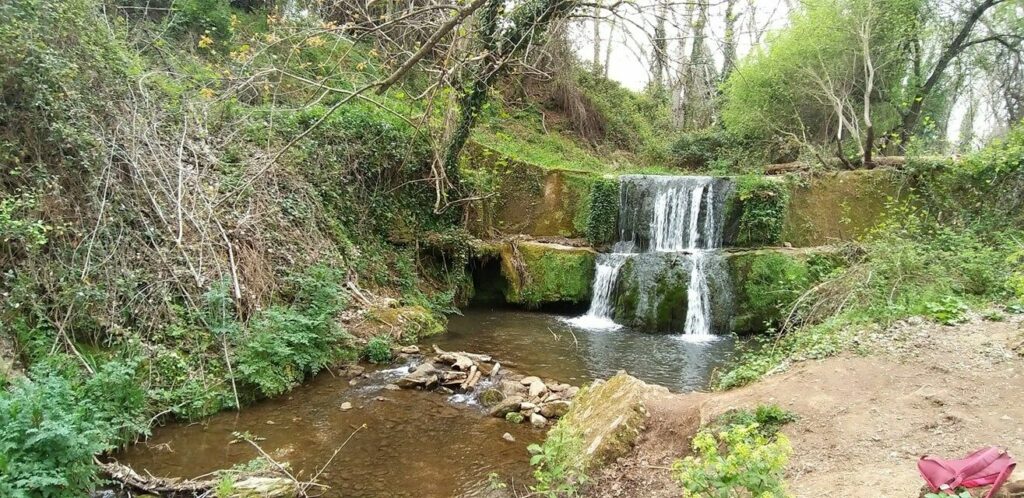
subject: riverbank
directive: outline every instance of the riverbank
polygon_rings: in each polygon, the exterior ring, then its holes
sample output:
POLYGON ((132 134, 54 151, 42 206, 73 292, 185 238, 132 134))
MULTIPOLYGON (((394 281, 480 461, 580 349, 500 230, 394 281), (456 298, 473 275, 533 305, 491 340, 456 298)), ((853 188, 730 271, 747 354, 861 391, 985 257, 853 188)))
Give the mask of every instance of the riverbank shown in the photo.
POLYGON ((801 362, 750 386, 722 393, 656 394, 646 404, 651 416, 632 453, 595 474, 584 495, 598 497, 678 497, 681 488, 669 476, 671 463, 689 452, 690 440, 700 425, 733 408, 749 408, 772 402, 800 417, 782 429, 794 447, 785 476, 791 493, 799 497, 841 496, 853 486, 871 496, 916 497, 922 483, 914 462, 926 453, 955 459, 985 445, 999 445, 1018 458, 1024 457, 1024 406, 1018 398, 1024 387, 1024 317, 1012 314, 1003 321, 987 321, 976 317, 967 323, 951 327, 912 319, 898 323, 886 331, 866 335, 858 348, 863 354, 848 353, 820 361, 801 362))

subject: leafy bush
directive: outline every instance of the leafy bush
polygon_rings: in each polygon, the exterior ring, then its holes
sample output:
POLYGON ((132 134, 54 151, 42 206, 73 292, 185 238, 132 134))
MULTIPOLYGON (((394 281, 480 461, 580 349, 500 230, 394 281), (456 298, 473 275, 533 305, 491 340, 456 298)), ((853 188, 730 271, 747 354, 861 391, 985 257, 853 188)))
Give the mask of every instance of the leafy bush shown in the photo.
POLYGON ((531 455, 530 463, 534 468, 533 475, 537 483, 530 488, 537 494, 551 498, 562 496, 574 496, 580 486, 588 480, 582 468, 581 456, 584 450, 582 436, 567 424, 559 423, 549 431, 543 445, 533 444, 527 448, 531 455))
POLYGON ((372 338, 365 346, 361 353, 361 357, 374 364, 381 364, 389 362, 392 358, 390 337, 380 335, 372 338))
POLYGON ((259 313, 251 320, 236 349, 235 371, 241 380, 257 387, 264 395, 273 396, 289 390, 307 375, 316 373, 340 357, 343 351, 342 342, 347 336, 337 323, 336 316, 345 300, 340 285, 342 279, 337 270, 316 266, 291 279, 295 286, 293 302, 289 305, 277 305, 259 313))
POLYGON ((174 31, 191 33, 197 35, 205 35, 215 40, 222 41, 227 39, 232 35, 231 14, 229 0, 182 0, 174 3, 174 11, 169 20, 170 28, 174 31))
POLYGON ((0 390, 0 495, 14 497, 45 496, 64 497, 83 496, 98 482, 92 455, 112 448, 138 433, 147 431, 144 394, 135 377, 135 363, 116 361, 102 365, 93 376, 84 379, 69 369, 54 363, 37 365, 30 373, 30 378, 17 381, 10 392, 0 390))
POLYGON ((684 496, 746 497, 751 496, 762 498, 786 497, 783 471, 792 450, 788 440, 783 434, 776 434, 773 439, 765 437, 757 422, 747 425, 734 425, 716 435, 708 431, 701 431, 693 438, 692 447, 696 455, 675 462, 672 469, 673 477, 684 488, 684 496))
POLYGON ((732 156, 737 153, 736 148, 740 147, 740 140, 725 130, 717 129, 706 129, 682 134, 669 146, 669 152, 676 163, 681 167, 693 169, 702 169, 719 160, 726 160, 728 156, 732 156))
POLYGON ((781 240, 786 211, 789 201, 789 190, 786 184, 766 177, 749 175, 740 178, 737 184, 736 198, 739 210, 739 228, 736 244, 742 246, 762 246, 778 244, 781 240))
POLYGON ((953 325, 967 321, 967 316, 968 306, 962 301, 954 296, 946 296, 936 301, 923 303, 928 316, 945 325, 953 325))
POLYGON ((754 410, 744 409, 737 409, 731 410, 716 418, 713 427, 717 430, 727 430, 732 426, 750 426, 756 424, 758 434, 770 440, 774 439, 783 426, 797 420, 797 415, 774 404, 766 405, 758 405, 754 410))
POLYGON ((768 323, 766 325, 777 325, 796 300, 808 287, 811 281, 807 266, 789 255, 778 253, 771 253, 757 258, 752 264, 743 284, 750 312, 755 316, 764 317, 768 323))

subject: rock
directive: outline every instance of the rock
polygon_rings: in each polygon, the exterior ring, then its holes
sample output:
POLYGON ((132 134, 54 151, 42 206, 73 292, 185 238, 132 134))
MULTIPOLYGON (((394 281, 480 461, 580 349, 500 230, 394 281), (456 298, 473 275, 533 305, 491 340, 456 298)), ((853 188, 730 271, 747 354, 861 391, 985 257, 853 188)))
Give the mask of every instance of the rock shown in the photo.
POLYGON ((502 417, 511 412, 518 412, 524 399, 520 396, 511 396, 506 398, 494 406, 489 411, 489 415, 496 417, 502 417))
POLYGON ((564 391, 566 392, 565 397, 569 399, 573 398, 577 395, 579 391, 579 387, 573 386, 564 391))
POLYGON ((480 393, 478 398, 482 406, 487 407, 491 407, 497 404, 507 396, 499 390, 494 388, 489 388, 480 393))
POLYGON ((543 416, 550 419, 553 418, 559 418, 565 415, 569 410, 571 406, 569 402, 565 401, 553 401, 540 406, 540 410, 539 413, 543 416))
POLYGON ((439 381, 436 367, 432 363, 428 362, 420 365, 412 372, 397 381, 397 385, 402 388, 411 388, 422 387, 428 389, 436 387, 439 381))
POLYGON ((530 416, 530 424, 537 428, 541 428, 545 427, 547 423, 547 419, 543 416, 539 414, 535 413, 530 416))
POLYGON ((506 441, 511 442, 515 442, 515 438, 509 433, 507 432, 502 435, 502 438, 506 441))
POLYGON ((529 384, 529 394, 530 398, 536 398, 540 396, 547 391, 547 388, 543 382, 538 379, 538 380, 529 384))
POLYGON ((361 375, 365 372, 365 367, 358 365, 351 365, 346 369, 346 373, 354 377, 357 377, 361 375))
POLYGON ((532 410, 536 408, 536 405, 533 403, 523 401, 525 402, 521 403, 520 410, 523 411, 527 411, 532 410))
POLYGON ((359 383, 357 379, 354 378, 350 380, 348 382, 350 386, 355 386, 359 383))
POLYGON ((412 345, 408 346, 401 347, 399 351, 404 354, 420 354, 420 350, 418 346, 412 345))
POLYGON ((535 382, 542 382, 540 381, 542 380, 535 376, 529 376, 521 379, 520 382, 523 385, 529 386, 535 382))
POLYGON ((385 391, 386 390, 392 390, 392 391, 402 389, 396 384, 388 384, 384 386, 385 391))
POLYGON ((547 383, 548 389, 553 392, 560 393, 571 387, 571 385, 554 382, 550 382, 552 383, 547 383))
POLYGON ((346 411, 350 410, 354 407, 353 406, 351 402, 343 402, 341 405, 341 410, 346 411))
MULTIPOLYGON (((649 394, 661 392, 656 386, 651 386, 621 371, 606 382, 595 381, 585 393, 573 400, 567 412, 561 418, 558 424, 582 436, 584 449, 581 459, 584 470, 610 462, 629 453, 646 419, 647 414, 645 399, 649 394)), ((699 409, 695 403, 695 413, 699 418, 699 409)))
POLYGON ((527 391, 527 387, 516 381, 501 380, 497 387, 506 397, 517 395, 526 395, 527 391))

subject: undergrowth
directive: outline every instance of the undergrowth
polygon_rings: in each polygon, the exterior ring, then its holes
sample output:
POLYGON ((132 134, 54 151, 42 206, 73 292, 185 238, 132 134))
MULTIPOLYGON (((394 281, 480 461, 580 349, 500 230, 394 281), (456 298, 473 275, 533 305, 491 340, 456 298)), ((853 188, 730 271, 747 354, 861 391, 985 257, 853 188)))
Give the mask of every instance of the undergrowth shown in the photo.
MULTIPOLYGON (((788 361, 830 356, 849 348, 866 331, 884 330, 894 322, 912 316, 923 316, 941 324, 954 325, 966 320, 970 310, 1001 306, 1012 312, 1021 301, 1021 242, 1024 238, 1019 207, 1024 190, 1024 128, 1018 126, 1005 141, 995 143, 962 161, 917 171, 919 182, 913 199, 888 206, 886 219, 847 254, 845 268, 828 275, 810 290, 796 284, 788 293, 766 294, 764 304, 784 311, 787 317, 779 337, 768 338, 764 344, 745 353, 737 365, 716 380, 716 387, 723 390, 748 383, 785 366, 788 361)), ((782 278, 797 281, 803 278, 798 269, 781 269, 782 278)), ((755 277, 747 285, 760 285, 755 277)))
POLYGON ((534 468, 533 476, 536 482, 530 489, 535 493, 550 498, 575 496, 578 489, 589 480, 582 467, 583 439, 576 429, 567 424, 559 423, 549 431, 543 444, 531 444, 528 449, 531 455, 530 463, 534 468))
POLYGON ((778 430, 784 425, 795 420, 794 416, 774 405, 761 405, 755 411, 745 410, 730 411, 717 419, 711 424, 697 433, 692 442, 693 455, 674 462, 672 468, 672 478, 683 487, 683 496, 705 497, 710 496, 728 498, 749 496, 765 498, 781 498, 787 496, 783 473, 791 451, 790 441, 778 430))

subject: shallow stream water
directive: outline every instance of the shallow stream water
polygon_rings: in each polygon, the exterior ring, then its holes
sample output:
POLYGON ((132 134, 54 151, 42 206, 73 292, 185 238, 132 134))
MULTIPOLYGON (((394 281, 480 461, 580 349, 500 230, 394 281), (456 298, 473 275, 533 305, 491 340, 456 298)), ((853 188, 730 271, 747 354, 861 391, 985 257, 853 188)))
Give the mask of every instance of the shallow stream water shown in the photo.
MULTIPOLYGON (((257 458, 257 450, 243 442, 232 444, 235 431, 261 437, 260 446, 278 461, 287 461, 300 479, 316 473, 342 444, 346 444, 318 481, 331 487, 325 496, 368 497, 425 497, 488 496, 488 475, 493 472, 520 488, 529 476, 527 445, 543 439, 544 431, 486 416, 477 404, 431 392, 383 389, 404 373, 404 367, 395 366, 370 372, 352 387, 347 380, 325 372, 286 395, 247 407, 240 412, 224 412, 194 424, 177 423, 155 429, 151 438, 115 456, 139 472, 168 477, 194 477, 257 458), (501 438, 506 431, 517 439, 511 443, 501 438), (353 409, 342 410, 343 402, 352 402, 353 409)), ((686 343, 677 336, 640 334, 624 329, 613 331, 587 331, 569 327, 561 316, 518 311, 472 309, 450 320, 448 333, 427 341, 421 348, 436 344, 444 350, 460 350, 489 354, 521 373, 578 385, 625 370, 646 381, 667 386, 675 392, 704 388, 710 372, 728 361, 733 347, 730 337, 703 344, 686 343)))

